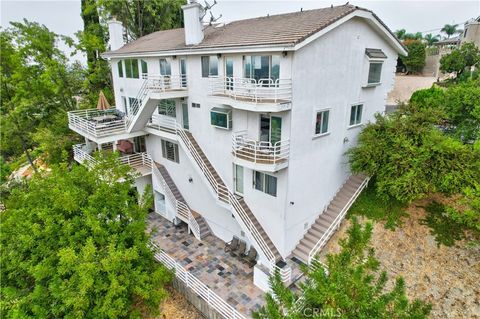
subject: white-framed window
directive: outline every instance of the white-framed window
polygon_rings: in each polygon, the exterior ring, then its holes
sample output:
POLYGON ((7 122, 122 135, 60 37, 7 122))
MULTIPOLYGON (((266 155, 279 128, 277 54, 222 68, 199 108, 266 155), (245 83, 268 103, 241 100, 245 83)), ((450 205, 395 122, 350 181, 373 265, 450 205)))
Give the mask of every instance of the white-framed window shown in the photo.
POLYGON ((148 65, 146 61, 142 59, 141 62, 141 67, 142 75, 146 74, 144 75, 148 74, 148 65))
POLYGON ((325 109, 323 110, 319 110, 315 112, 315 122, 314 135, 316 136, 320 136, 329 133, 329 123, 330 111, 329 109, 325 109))
POLYGON ((125 72, 126 78, 139 78, 139 70, 138 59, 126 59, 124 60, 125 66, 125 72))
POLYGON ((277 196, 277 177, 260 172, 256 171, 253 171, 254 176, 253 178, 254 184, 254 188, 265 193, 275 197, 277 196))
POLYGON ((172 142, 164 140, 161 140, 162 148, 162 156, 167 159, 174 162, 179 163, 178 145, 172 142))
POLYGON ((264 82, 264 85, 270 85, 275 83, 275 81, 279 79, 280 71, 280 55, 245 55, 243 57, 244 77, 254 79, 257 81, 266 81, 269 79, 272 83, 264 82))
POLYGON ((381 83, 381 75, 383 63, 387 58, 386 54, 380 49, 372 48, 365 48, 365 54, 368 60, 368 69, 367 86, 372 86, 377 85, 381 83))
POLYGON ((367 80, 368 85, 373 85, 380 84, 381 80, 381 72, 382 70, 383 62, 379 61, 371 61, 369 64, 368 82, 367 80))
POLYGON ((123 61, 121 60, 117 62, 118 72, 120 78, 124 77, 123 68, 123 61))
POLYGON ((175 100, 166 99, 160 101, 157 108, 158 110, 158 114, 159 114, 172 117, 176 117, 176 104, 175 100))
POLYGON ((202 77, 218 76, 218 57, 215 55, 211 55, 209 56, 201 56, 201 65, 202 77))
POLYGON ((166 76, 172 75, 171 74, 171 66, 169 61, 165 58, 161 58, 159 61, 160 67, 160 74, 166 76))
POLYGON ((355 104, 357 105, 352 105, 350 109, 350 116, 349 125, 350 127, 358 125, 362 123, 363 104, 355 104))
POLYGON ((210 113, 211 125, 220 128, 230 130, 232 127, 232 111, 233 110, 224 108, 215 107, 211 109, 210 113))

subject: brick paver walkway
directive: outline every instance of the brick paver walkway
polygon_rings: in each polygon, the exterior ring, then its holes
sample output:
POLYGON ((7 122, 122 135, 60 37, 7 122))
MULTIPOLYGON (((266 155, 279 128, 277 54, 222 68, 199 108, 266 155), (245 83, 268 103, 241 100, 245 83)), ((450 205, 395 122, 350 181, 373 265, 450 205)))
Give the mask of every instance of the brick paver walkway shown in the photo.
POLYGON ((230 254, 224 252, 225 242, 212 235, 208 236, 204 240, 199 241, 192 235, 188 233, 187 225, 183 224, 176 226, 156 213, 149 214, 149 227, 156 229, 153 233, 153 238, 156 244, 216 293, 239 311, 247 316, 251 317, 251 311, 257 309, 264 304, 264 293, 257 287, 253 284, 253 269, 237 258, 230 256, 230 254))

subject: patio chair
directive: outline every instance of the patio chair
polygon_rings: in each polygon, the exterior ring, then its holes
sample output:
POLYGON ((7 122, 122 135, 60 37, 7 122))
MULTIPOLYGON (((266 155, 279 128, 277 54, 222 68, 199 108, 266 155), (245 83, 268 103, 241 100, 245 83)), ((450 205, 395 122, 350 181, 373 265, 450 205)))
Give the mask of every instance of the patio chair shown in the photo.
POLYGON ((235 236, 233 236, 232 240, 225 245, 224 250, 225 252, 229 252, 233 250, 236 250, 238 246, 239 242, 239 238, 235 236))
POLYGON ((256 263, 257 256, 258 254, 255 248, 251 246, 249 251, 247 252, 249 253, 242 256, 243 261, 247 263, 251 269, 256 263))
POLYGON ((233 257, 240 257, 245 254, 246 250, 246 242, 241 240, 239 240, 239 242, 238 246, 236 250, 232 250, 230 251, 230 255, 233 257))

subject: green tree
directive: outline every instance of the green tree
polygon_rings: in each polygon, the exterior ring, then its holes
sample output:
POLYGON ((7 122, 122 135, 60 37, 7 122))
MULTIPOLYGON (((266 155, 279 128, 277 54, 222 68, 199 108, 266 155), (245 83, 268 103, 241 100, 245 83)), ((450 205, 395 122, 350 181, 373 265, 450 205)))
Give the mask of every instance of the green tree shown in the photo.
POLYGON ((440 70, 445 73, 450 73, 455 72, 457 77, 458 77, 466 70, 480 62, 480 51, 478 47, 473 43, 468 42, 463 44, 460 48, 454 50, 450 53, 441 57, 440 62, 440 70))
POLYGON ((146 216, 152 200, 147 191, 142 197, 132 196, 132 178, 128 167, 119 164, 115 157, 101 160, 101 164, 90 171, 76 164, 70 171, 64 166, 56 167, 46 176, 37 175, 24 187, 15 189, 6 201, 6 211, 2 212, 0 240, 2 253, 1 266, 1 309, 4 318, 123 318, 140 317, 140 313, 151 312, 156 314, 160 301, 167 295, 164 286, 171 278, 170 272, 154 260, 153 252, 149 246, 149 236, 146 232, 146 216), (121 182, 117 179, 121 176, 126 176, 126 181, 121 182))
POLYGON ((358 145, 349 151, 351 169, 355 172, 361 172, 371 176, 375 176, 375 186, 378 194, 385 198, 394 198, 402 202, 410 202, 416 199, 421 198, 432 192, 441 192, 447 194, 459 193, 466 187, 474 185, 480 178, 480 150, 451 137, 444 135, 436 126, 441 123, 441 113, 434 109, 421 109, 412 104, 403 106, 400 110, 386 116, 376 115, 376 122, 370 124, 360 133, 358 145))
POLYGON ((423 38, 427 44, 428 46, 432 46, 435 43, 439 41, 439 35, 435 35, 435 36, 430 33, 428 34, 426 34, 423 38))
POLYGON ((66 56, 56 47, 58 42, 62 41, 70 42, 70 39, 58 36, 42 25, 24 20, 23 23, 17 22, 12 23, 10 28, 0 31, 0 37, 2 54, 1 65, 1 110, 0 127, 2 148, 1 152, 5 159, 18 156, 23 153, 34 168, 31 151, 36 145, 33 136, 38 128, 50 128, 54 118, 59 113, 75 108, 76 104, 74 96, 79 94, 78 87, 82 80, 79 70, 68 65, 66 56))
POLYGON ((399 29, 394 32, 395 36, 400 40, 404 40, 405 39, 404 37, 406 33, 406 30, 404 29, 399 29))
POLYGON ((113 95, 110 71, 108 63, 105 59, 101 58, 100 54, 106 51, 106 44, 107 40, 105 27, 100 22, 97 4, 97 0, 81 0, 81 15, 84 25, 83 31, 76 33, 79 40, 77 48, 86 53, 88 66, 85 81, 83 87, 84 91, 82 104, 89 108, 95 107, 99 93, 102 89, 108 100, 113 100, 113 95))
POLYGON ((417 40, 407 40, 403 42, 407 48, 408 52, 408 56, 402 56, 401 58, 403 62, 407 68, 407 71, 416 73, 421 71, 425 64, 426 58, 425 45, 421 41, 417 40))
POLYGON ((339 253, 326 255, 326 268, 316 261, 304 269, 306 277, 305 282, 301 284, 299 295, 284 287, 278 274, 271 281, 271 285, 275 298, 271 294, 267 294, 266 305, 254 314, 254 318, 261 319, 284 318, 349 318, 427 318, 431 310, 431 306, 419 300, 409 301, 406 295, 404 281, 401 277, 397 278, 392 289, 387 289, 386 284, 388 279, 386 271, 380 271, 380 264, 370 243, 372 234, 372 225, 368 222, 363 228, 356 219, 352 217, 352 225, 347 231, 348 237, 340 240, 341 249, 339 253))
POLYGON ((458 24, 445 24, 443 28, 442 27, 441 32, 445 33, 447 36, 447 38, 450 38, 452 35, 463 32, 462 31, 462 30, 456 29, 458 28, 458 24))
POLYGON ((142 36, 161 30, 177 28, 181 27, 183 23, 183 13, 181 7, 186 2, 182 0, 125 0, 121 1, 113 0, 97 0, 102 9, 103 18, 105 21, 113 17, 122 22, 127 31, 126 38, 128 40, 136 39, 142 36))

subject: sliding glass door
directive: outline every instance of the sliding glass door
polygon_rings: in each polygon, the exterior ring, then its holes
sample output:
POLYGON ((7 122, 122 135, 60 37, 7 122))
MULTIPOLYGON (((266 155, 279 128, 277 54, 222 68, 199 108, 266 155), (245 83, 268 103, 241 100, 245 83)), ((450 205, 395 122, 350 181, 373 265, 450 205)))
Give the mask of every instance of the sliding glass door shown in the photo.
POLYGON ((262 56, 256 55, 254 56, 244 56, 244 77, 254 79, 258 82, 261 81, 265 85, 271 84, 269 85, 275 84, 277 79, 279 79, 280 67, 280 56, 276 55, 268 55, 262 56))

